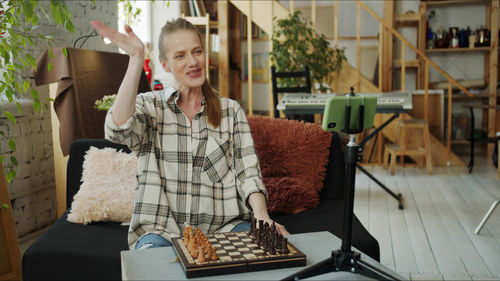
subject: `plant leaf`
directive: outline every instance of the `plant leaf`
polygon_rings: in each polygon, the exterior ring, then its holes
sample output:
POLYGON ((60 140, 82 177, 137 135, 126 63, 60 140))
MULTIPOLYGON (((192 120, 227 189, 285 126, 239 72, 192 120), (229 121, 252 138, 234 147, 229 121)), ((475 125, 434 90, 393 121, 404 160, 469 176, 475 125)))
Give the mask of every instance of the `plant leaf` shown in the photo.
POLYGON ((14 151, 15 153, 16 147, 16 143, 14 139, 10 139, 8 143, 9 147, 13 153, 14 151))
POLYGON ((30 85, 29 81, 25 80, 23 83, 23 90, 25 94, 28 90, 30 86, 30 85))
POLYGON ((14 124, 16 124, 16 119, 13 114, 8 111, 4 111, 4 115, 6 116, 8 120, 14 124))
MULTIPOLYGON (((18 162, 16 157, 15 156, 11 156, 10 159, 11 163, 16 167, 18 167, 18 162)), ((15 175, 15 170, 14 172, 14 177, 15 175)))

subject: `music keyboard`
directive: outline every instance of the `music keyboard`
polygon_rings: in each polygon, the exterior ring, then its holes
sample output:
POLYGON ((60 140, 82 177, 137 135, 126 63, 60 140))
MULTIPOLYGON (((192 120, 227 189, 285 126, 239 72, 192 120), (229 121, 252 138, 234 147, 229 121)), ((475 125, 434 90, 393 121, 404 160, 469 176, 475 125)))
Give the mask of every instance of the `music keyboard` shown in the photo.
MULTIPOLYGON (((323 113, 325 105, 329 98, 337 95, 333 94, 328 94, 292 93, 284 94, 277 107, 278 110, 283 110, 285 114, 306 114, 323 113)), ((371 93, 364 94, 360 93, 355 95, 373 95, 377 96, 377 107, 376 111, 379 113, 387 113, 406 112, 412 109, 412 100, 411 95, 407 92, 388 92, 384 93, 379 93, 375 94, 371 93)))

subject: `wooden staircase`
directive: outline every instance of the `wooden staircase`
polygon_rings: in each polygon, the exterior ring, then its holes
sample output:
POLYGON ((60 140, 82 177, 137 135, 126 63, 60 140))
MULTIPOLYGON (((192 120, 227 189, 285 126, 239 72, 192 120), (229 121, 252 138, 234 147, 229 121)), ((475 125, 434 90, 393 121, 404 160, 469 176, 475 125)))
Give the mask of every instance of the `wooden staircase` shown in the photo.
MULTIPOLYGON (((289 11, 277 1, 251 1, 231 0, 229 1, 245 15, 252 14, 252 22, 269 35, 273 35, 273 18, 281 19, 288 17, 289 11)), ((343 63, 341 73, 331 73, 334 77, 333 82, 330 86, 337 93, 348 93, 351 86, 358 84, 358 76, 359 78, 359 87, 358 92, 377 93, 381 90, 368 79, 359 73, 359 71, 349 63, 343 63)), ((434 166, 465 166, 465 163, 456 155, 452 152, 448 155, 447 150, 447 146, 438 139, 431 135, 431 143, 432 161, 434 166)), ((391 141, 395 142, 395 122, 391 122, 381 133, 391 141)), ((376 114, 374 125, 379 126, 393 114, 376 114)), ((411 120, 411 115, 407 117, 411 120)))

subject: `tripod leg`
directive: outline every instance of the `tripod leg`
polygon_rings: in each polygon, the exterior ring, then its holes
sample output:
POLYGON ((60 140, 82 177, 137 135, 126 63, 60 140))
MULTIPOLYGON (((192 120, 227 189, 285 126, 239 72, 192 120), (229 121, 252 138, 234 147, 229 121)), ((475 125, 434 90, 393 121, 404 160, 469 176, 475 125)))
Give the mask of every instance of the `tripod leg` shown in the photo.
POLYGON ((375 267, 368 263, 362 260, 358 260, 357 263, 356 269, 356 273, 377 280, 402 280, 402 278, 394 275, 388 272, 386 272, 380 269, 375 267))
POLYGON ((404 207, 402 201, 402 194, 400 193, 396 194, 377 179, 370 173, 368 171, 358 164, 356 164, 356 167, 359 169, 371 179, 375 182, 383 189, 388 193, 395 199, 398 201, 398 208, 400 209, 404 209, 404 207))

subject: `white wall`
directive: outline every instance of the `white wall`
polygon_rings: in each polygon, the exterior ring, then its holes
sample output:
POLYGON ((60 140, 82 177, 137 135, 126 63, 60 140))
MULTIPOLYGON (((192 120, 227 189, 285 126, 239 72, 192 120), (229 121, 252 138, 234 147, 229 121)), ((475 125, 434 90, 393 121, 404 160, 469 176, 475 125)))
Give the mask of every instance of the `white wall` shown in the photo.
POLYGON ((152 3, 151 22, 151 39, 153 48, 153 58, 154 58, 152 71, 154 79, 160 80, 164 85, 168 79, 167 74, 161 66, 158 57, 159 52, 158 49, 158 40, 161 32, 161 28, 165 25, 166 22, 177 18, 180 16, 180 2, 171 0, 168 8, 165 1, 156 1, 152 3))

